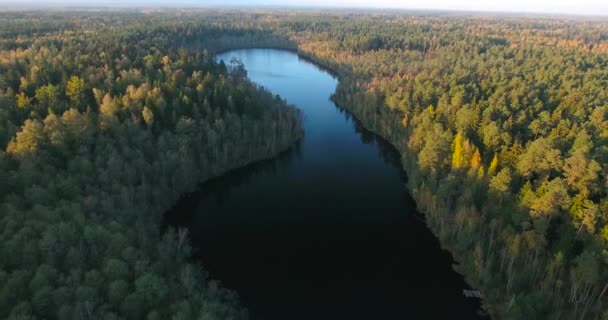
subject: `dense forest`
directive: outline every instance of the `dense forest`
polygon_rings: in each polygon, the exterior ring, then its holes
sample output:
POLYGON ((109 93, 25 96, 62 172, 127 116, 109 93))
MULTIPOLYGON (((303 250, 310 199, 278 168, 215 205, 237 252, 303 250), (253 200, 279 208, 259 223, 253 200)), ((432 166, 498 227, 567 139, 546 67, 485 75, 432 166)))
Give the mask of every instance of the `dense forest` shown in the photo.
POLYGON ((351 111, 370 129, 389 139, 402 153, 403 165, 409 175, 408 186, 435 233, 460 263, 455 267, 466 276, 470 283, 482 290, 485 308, 496 319, 594 319, 607 317, 608 261, 608 182, 606 178, 608 155, 608 97, 605 89, 608 84, 608 22, 547 18, 422 16, 377 12, 373 14, 308 12, 297 15, 274 13, 224 12, 205 16, 205 22, 190 24, 191 34, 198 34, 203 28, 217 28, 212 48, 267 47, 297 48, 300 54, 337 73, 341 81, 334 98, 337 103, 351 111))
POLYGON ((143 14, 49 13, 0 13, 0 319, 247 319, 247 311, 239 305, 237 294, 224 288, 190 260, 190 249, 185 230, 161 230, 162 215, 183 194, 194 189, 200 182, 251 162, 276 155, 302 136, 300 111, 250 82, 242 65, 237 60, 232 64, 217 63, 201 41, 198 47, 180 45, 187 35, 178 16, 150 18, 143 14))
POLYGON ((206 179, 249 162, 274 155, 302 136, 299 112, 249 82, 239 61, 229 65, 213 62, 212 53, 234 48, 273 47, 295 50, 338 74, 341 80, 333 100, 356 115, 370 129, 384 136, 400 150, 410 189, 431 228, 459 263, 454 267, 482 292, 485 310, 495 319, 608 319, 608 22, 557 18, 418 15, 404 13, 282 12, 176 12, 165 13, 0 13, 0 149, 0 209, 0 317, 93 318, 246 318, 235 294, 223 288, 188 261, 189 248, 184 231, 160 232, 160 216, 180 195, 206 179))
POLYGON ((403 165, 408 175, 408 186, 431 228, 460 263, 455 268, 463 273, 471 284, 482 291, 485 309, 495 319, 608 319, 608 178, 608 22, 552 18, 420 16, 379 12, 365 15, 334 12, 330 14, 309 13, 296 16, 281 14, 235 14, 208 20, 210 24, 231 29, 237 43, 243 35, 254 32, 262 40, 272 31, 275 43, 288 37, 286 48, 298 47, 299 53, 338 73, 341 81, 334 98, 337 103, 351 111, 370 129, 390 140, 401 151, 403 165))

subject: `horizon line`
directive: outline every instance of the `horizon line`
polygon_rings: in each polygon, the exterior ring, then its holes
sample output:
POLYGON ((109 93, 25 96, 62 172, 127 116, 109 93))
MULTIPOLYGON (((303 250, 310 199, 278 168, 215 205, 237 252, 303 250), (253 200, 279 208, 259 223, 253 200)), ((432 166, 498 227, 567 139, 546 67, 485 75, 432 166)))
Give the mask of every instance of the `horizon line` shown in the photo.
POLYGON ((287 10, 320 10, 343 11, 356 11, 369 10, 377 12, 394 11, 396 10, 402 13, 407 12, 442 13, 468 15, 495 15, 521 17, 523 16, 534 17, 543 17, 600 18, 604 19, 608 18, 608 13, 566 12, 556 11, 522 10, 467 9, 443 8, 417 8, 382 6, 357 5, 353 6, 329 5, 310 5, 300 4, 296 5, 250 4, 171 4, 167 3, 149 4, 117 3, 95 4, 84 4, 52 2, 35 4, 9 0, 5 4, 5 8, 0 8, 0 12, 17 11, 33 11, 47 9, 54 9, 58 11, 65 10, 96 10, 129 9, 133 10, 168 9, 178 10, 189 9, 224 9, 233 10, 237 9, 242 10, 262 9, 287 10))

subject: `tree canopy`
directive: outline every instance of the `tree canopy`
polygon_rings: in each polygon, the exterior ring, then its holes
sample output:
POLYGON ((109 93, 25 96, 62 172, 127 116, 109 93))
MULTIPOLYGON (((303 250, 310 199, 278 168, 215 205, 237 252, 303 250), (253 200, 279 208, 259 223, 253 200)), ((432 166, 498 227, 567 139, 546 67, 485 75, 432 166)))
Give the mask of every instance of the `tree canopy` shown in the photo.
MULTIPOLYGON (((238 294, 221 287, 190 259, 190 247, 177 230, 161 230, 162 215, 184 193, 192 190, 201 182, 234 168, 278 154, 302 135, 300 112, 280 99, 250 82, 241 68, 229 69, 217 63, 202 43, 196 48, 184 46, 181 40, 187 34, 179 16, 154 17, 164 23, 150 23, 150 19, 135 13, 12 13, 0 13, 0 316, 5 319, 239 319, 247 317, 246 310, 238 304, 238 294)), ((205 28, 199 30, 202 40, 205 36, 205 28)))

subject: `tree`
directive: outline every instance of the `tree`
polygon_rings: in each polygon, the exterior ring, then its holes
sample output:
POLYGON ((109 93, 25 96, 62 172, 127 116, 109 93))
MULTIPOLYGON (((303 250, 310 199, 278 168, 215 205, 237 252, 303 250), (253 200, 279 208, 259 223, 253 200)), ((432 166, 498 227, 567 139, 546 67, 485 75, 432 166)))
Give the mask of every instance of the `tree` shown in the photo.
POLYGON ((510 168, 503 168, 498 174, 491 179, 490 184, 491 189, 499 194, 499 207, 502 203, 504 194, 508 192, 511 181, 510 168))
POLYGON ((17 96, 17 104, 18 108, 22 109, 29 108, 31 105, 31 101, 32 99, 27 96, 24 92, 20 92, 17 96))
POLYGON ((7 154, 15 156, 19 158, 23 158, 34 154, 44 142, 44 137, 43 126, 41 122, 37 120, 31 120, 27 119, 15 139, 9 143, 7 150, 7 154))
POLYGON ((109 93, 105 94, 99 107, 100 117, 100 126, 103 131, 107 130, 117 125, 119 121, 116 115, 119 110, 118 104, 109 93))
POLYGON ((54 86, 49 84, 36 89, 35 93, 35 97, 40 107, 45 108, 52 111, 56 113, 60 112, 58 105, 58 89, 54 86))
POLYGON ((58 148, 63 148, 66 144, 66 129, 64 124, 61 119, 54 114, 49 114, 44 120, 44 134, 48 137, 50 144, 58 148))
POLYGON ((163 279, 160 278, 155 275, 151 274, 144 274, 138 278, 135 282, 136 290, 143 298, 148 308, 152 308, 162 304, 162 303, 168 294, 168 288, 163 279))
POLYGON ((231 64, 230 70, 233 75, 239 78, 246 78, 248 74, 246 69, 244 65, 241 60, 235 57, 233 57, 230 61, 230 66, 231 64))
POLYGON ((578 194, 574 197, 570 211, 576 224, 580 225, 578 226, 577 234, 581 232, 584 229, 591 234, 595 234, 597 220, 599 209, 597 205, 593 201, 586 199, 584 194, 578 194))
POLYGON ((95 129, 92 123, 90 118, 85 114, 81 114, 77 109, 71 108, 62 114, 61 120, 65 126, 67 136, 70 141, 83 142, 89 143, 92 142, 92 139, 95 134, 95 129))
POLYGON ((562 167, 563 160, 562 159, 560 150, 551 147, 551 142, 544 138, 539 138, 528 145, 523 155, 521 156, 517 166, 519 173, 525 177, 529 177, 534 174, 546 176, 562 167))
POLYGON ((475 150, 471 159, 471 166, 470 164, 471 169, 476 170, 477 170, 481 167, 482 161, 481 155, 479 151, 479 149, 475 148, 475 150))
POLYGON ((102 115, 106 116, 113 115, 120 110, 117 103, 116 102, 109 93, 108 93, 103 96, 101 104, 99 106, 99 110, 102 115))
POLYGON ((595 189, 597 185, 598 174, 601 170, 601 166, 594 160, 590 158, 589 154, 593 148, 593 144, 585 129, 578 133, 570 152, 570 156, 565 160, 564 169, 564 174, 567 184, 571 187, 578 190, 584 196, 590 195, 591 190, 595 189))
POLYGON ((143 297, 138 293, 132 293, 127 295, 122 302, 121 307, 121 313, 127 316, 128 319, 142 319, 145 314, 146 306, 145 306, 143 297))
POLYGON ((564 210, 569 208, 571 200, 568 194, 565 182, 560 177, 549 181, 544 181, 542 185, 536 190, 537 197, 531 204, 531 213, 537 217, 546 217, 549 221, 553 215, 557 214, 560 210, 564 210))
POLYGON ((74 74, 68 81, 66 85, 66 96, 71 100, 72 106, 78 108, 82 101, 84 94, 85 85, 84 81, 74 74))
POLYGON ((444 131, 441 125, 435 125, 433 133, 426 137, 424 145, 418 156, 420 168, 429 170, 433 174, 438 172, 446 163, 449 156, 448 152, 451 139, 451 135, 448 131, 444 131))
POLYGON ((119 306, 125 299, 129 292, 129 286, 127 282, 123 280, 115 280, 109 284, 107 293, 108 297, 108 302, 115 308, 119 306))
POLYGON ((106 261, 103 271, 104 274, 107 279, 114 280, 128 279, 129 275, 129 269, 127 264, 121 260, 115 258, 111 258, 106 261))
POLYGON ((493 176, 496 171, 498 166, 498 155, 495 153, 493 158, 489 166, 488 170, 488 174, 493 176))
POLYGON ((596 182, 598 178, 598 174, 601 170, 600 165, 594 160, 589 160, 586 155, 580 152, 577 152, 565 160, 564 173, 565 178, 568 185, 587 195, 596 187, 596 182))
POLYGON ((570 301, 575 307, 574 313, 577 319, 585 319, 589 305, 594 298, 593 289, 598 285, 599 265, 596 256, 591 251, 585 251, 575 258, 575 264, 571 269, 571 280, 570 301))
POLYGON ((52 288, 48 286, 40 289, 35 292, 32 298, 32 305, 38 316, 42 317, 46 316, 52 312, 52 303, 53 305, 52 296, 52 288))
POLYGON ((452 145, 453 154, 452 155, 452 168, 455 169, 459 169, 463 167, 464 165, 464 149, 463 147, 464 139, 461 133, 459 131, 454 138, 452 145))
POLYGON ((500 146, 501 138, 500 134, 500 130, 495 122, 491 122, 491 123, 484 127, 483 130, 483 141, 485 146, 490 150, 496 150, 500 146))
POLYGON ((148 107, 144 107, 142 111, 142 115, 145 122, 148 126, 149 127, 151 127, 153 125, 154 121, 154 114, 148 107))

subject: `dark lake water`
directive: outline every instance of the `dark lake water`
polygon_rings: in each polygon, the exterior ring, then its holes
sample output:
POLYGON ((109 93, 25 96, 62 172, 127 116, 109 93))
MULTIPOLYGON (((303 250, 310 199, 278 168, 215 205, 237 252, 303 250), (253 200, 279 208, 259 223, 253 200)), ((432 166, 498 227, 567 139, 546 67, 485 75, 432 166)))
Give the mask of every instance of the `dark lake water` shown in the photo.
POLYGON ((304 111, 305 137, 294 147, 276 158, 237 170, 202 185, 197 192, 185 196, 168 215, 171 225, 188 227, 196 256, 213 277, 237 292, 253 320, 262 319, 478 319, 479 301, 464 298, 461 291, 467 287, 462 277, 451 269, 453 261, 449 253, 440 249, 439 243, 425 225, 404 185, 406 177, 399 165, 399 155, 394 148, 377 136, 365 130, 349 113, 339 109, 329 99, 338 81, 312 64, 287 51, 263 49, 233 51, 219 55, 227 63, 236 56, 244 63, 251 79, 304 111))

